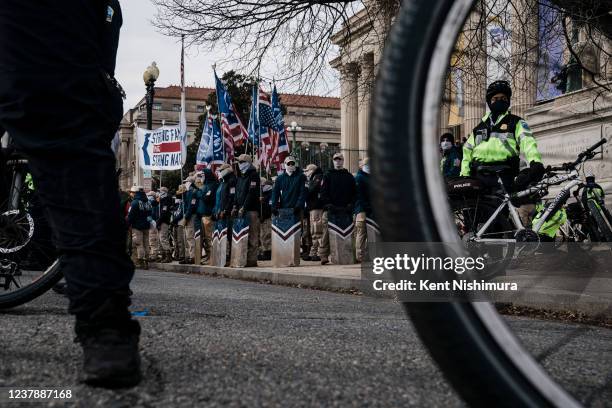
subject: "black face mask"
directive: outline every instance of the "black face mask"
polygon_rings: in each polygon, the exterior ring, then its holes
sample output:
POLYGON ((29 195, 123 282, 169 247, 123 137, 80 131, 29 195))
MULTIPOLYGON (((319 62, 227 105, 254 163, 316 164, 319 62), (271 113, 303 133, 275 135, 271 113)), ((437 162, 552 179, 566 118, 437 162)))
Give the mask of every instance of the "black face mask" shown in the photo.
POLYGON ((503 100, 498 100, 489 105, 490 106, 491 112, 497 115, 505 113, 509 108, 511 104, 507 101, 503 100))

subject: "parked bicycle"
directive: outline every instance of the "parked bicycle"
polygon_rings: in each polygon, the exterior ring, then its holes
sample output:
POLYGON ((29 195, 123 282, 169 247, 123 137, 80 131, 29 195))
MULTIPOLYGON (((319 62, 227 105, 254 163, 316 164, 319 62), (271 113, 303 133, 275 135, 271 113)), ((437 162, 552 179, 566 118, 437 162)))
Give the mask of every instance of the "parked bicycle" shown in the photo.
POLYGON ((5 133, 1 140, 0 159, 0 179, 0 309, 9 308, 23 304, 41 295, 54 286, 62 277, 55 249, 51 243, 51 233, 50 228, 43 215, 31 177, 28 172, 28 163, 13 147, 9 135, 5 133))
POLYGON ((562 225, 569 223, 564 230, 565 236, 561 236, 562 240, 572 242, 612 242, 611 219, 605 206, 603 189, 594 183, 594 177, 590 176, 585 181, 580 178, 581 166, 601 154, 596 150, 606 143, 607 139, 603 139, 581 153, 574 162, 565 163, 558 167, 548 167, 545 176, 541 181, 515 193, 509 193, 503 184, 501 174, 510 168, 506 166, 480 166, 477 171, 481 174, 489 174, 496 177, 498 185, 492 190, 485 189, 479 179, 463 178, 452 180, 448 183, 450 203, 461 238, 468 244, 469 248, 476 251, 488 261, 487 266, 488 275, 498 274, 507 266, 515 252, 524 254, 523 250, 535 251, 538 245, 519 246, 520 251, 515 251, 518 243, 537 243, 541 241, 553 241, 562 225), (526 203, 538 204, 538 212, 531 225, 524 225, 518 211, 518 207, 526 203), (550 187, 564 185, 558 194, 544 205, 540 201, 548 195, 550 187), (571 217, 568 221, 566 206, 573 190, 576 197, 581 196, 577 203, 572 203, 570 209, 571 217))

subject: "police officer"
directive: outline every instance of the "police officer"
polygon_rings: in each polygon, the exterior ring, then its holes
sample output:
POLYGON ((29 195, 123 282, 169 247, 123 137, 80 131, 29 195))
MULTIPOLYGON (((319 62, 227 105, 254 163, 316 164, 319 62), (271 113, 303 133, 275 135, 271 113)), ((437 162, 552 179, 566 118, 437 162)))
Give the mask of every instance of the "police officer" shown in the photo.
POLYGON ((129 315, 129 284, 133 275, 133 265, 125 250, 125 222, 120 219, 114 154, 109 146, 123 115, 122 93, 113 78, 122 17, 118 0, 91 0, 39 1, 1 0, 0 5, 0 127, 8 131, 18 149, 26 156, 62 258, 62 270, 68 284, 69 310, 76 318, 75 331, 84 352, 84 381, 89 384, 111 387, 136 385, 141 379, 138 346, 140 327, 129 315))
POLYGON ((508 170, 502 172, 501 177, 507 190, 512 190, 514 177, 519 173, 519 154, 522 153, 529 164, 528 181, 538 181, 542 179, 544 172, 541 156, 537 148, 537 144, 529 127, 523 119, 509 112, 512 93, 510 85, 507 81, 495 81, 487 87, 486 100, 490 110, 482 119, 481 123, 475 127, 463 147, 463 157, 460 176, 475 176, 481 179, 489 186, 494 186, 498 183, 496 176, 484 173, 485 166, 499 165, 508 166, 508 170))
POLYGON ((249 228, 247 258, 246 267, 256 267, 258 253, 260 226, 259 218, 260 208, 259 193, 260 195, 260 179, 255 168, 252 164, 252 159, 250 155, 246 154, 241 154, 238 158, 238 166, 241 174, 236 183, 236 193, 233 208, 233 215, 241 217, 246 216, 249 222, 249 228))

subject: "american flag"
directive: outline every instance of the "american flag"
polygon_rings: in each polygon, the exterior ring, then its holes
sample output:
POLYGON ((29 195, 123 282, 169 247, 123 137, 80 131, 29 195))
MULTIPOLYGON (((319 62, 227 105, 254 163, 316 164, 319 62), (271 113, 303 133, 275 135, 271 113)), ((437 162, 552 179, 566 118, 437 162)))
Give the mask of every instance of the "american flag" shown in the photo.
POLYGON ((283 165, 285 158, 290 154, 289 146, 287 142, 286 128, 285 127, 279 98, 276 87, 275 85, 272 92, 271 104, 274 117, 275 129, 277 134, 276 136, 277 140, 274 144, 273 157, 277 169, 280 169, 283 165))
POLYGON ((216 89, 219 112, 221 115, 221 129, 225 141, 227 162, 232 162, 234 157, 234 145, 239 146, 246 140, 248 139, 248 133, 237 114, 237 112, 229 94, 224 85, 215 72, 216 89))
POLYGON ((256 84, 252 87, 252 93, 251 97, 252 99, 250 115, 248 129, 249 138, 255 147, 259 149, 260 133, 260 128, 258 115, 258 88, 256 84))
POLYGON ((284 159, 289 155, 289 148, 287 144, 286 132, 282 116, 278 94, 275 86, 271 96, 259 87, 258 105, 261 142, 260 155, 260 163, 269 170, 273 163, 277 169, 281 169, 284 159))

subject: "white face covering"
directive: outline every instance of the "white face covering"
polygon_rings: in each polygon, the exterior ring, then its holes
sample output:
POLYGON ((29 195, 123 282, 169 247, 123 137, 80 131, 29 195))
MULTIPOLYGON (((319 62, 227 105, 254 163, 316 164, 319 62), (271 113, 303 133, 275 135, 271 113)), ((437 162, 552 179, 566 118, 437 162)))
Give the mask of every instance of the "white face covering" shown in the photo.
POLYGON ((174 204, 180 204, 182 200, 177 198, 176 198, 174 202, 176 203, 174 204))
POLYGON ((312 176, 313 172, 312 170, 307 170, 305 173, 308 178, 310 178, 312 176))
POLYGON ((369 164, 365 164, 367 165, 363 165, 362 170, 367 174, 371 173, 370 172, 370 169, 369 164))
POLYGON ((343 168, 344 160, 334 160, 333 164, 335 169, 339 169, 343 168))
POLYGON ((242 174, 243 172, 243 174, 250 168, 250 164, 249 162, 245 162, 243 163, 239 163, 239 168, 242 174))
POLYGON ((267 192, 271 190, 272 190, 273 186, 271 185, 265 185, 262 187, 262 191, 265 192, 267 192))
POLYGON ((296 166, 294 165, 292 166, 286 166, 285 171, 286 171, 288 175, 290 175, 294 173, 296 169, 296 166))
POLYGON ((451 149, 452 145, 452 143, 451 142, 446 140, 446 141, 441 142, 440 147, 441 145, 441 149, 445 151, 451 149))
POLYGON ((229 169, 225 169, 221 171, 220 170, 219 177, 221 179, 225 177, 225 176, 231 172, 231 169, 227 168, 229 169))

